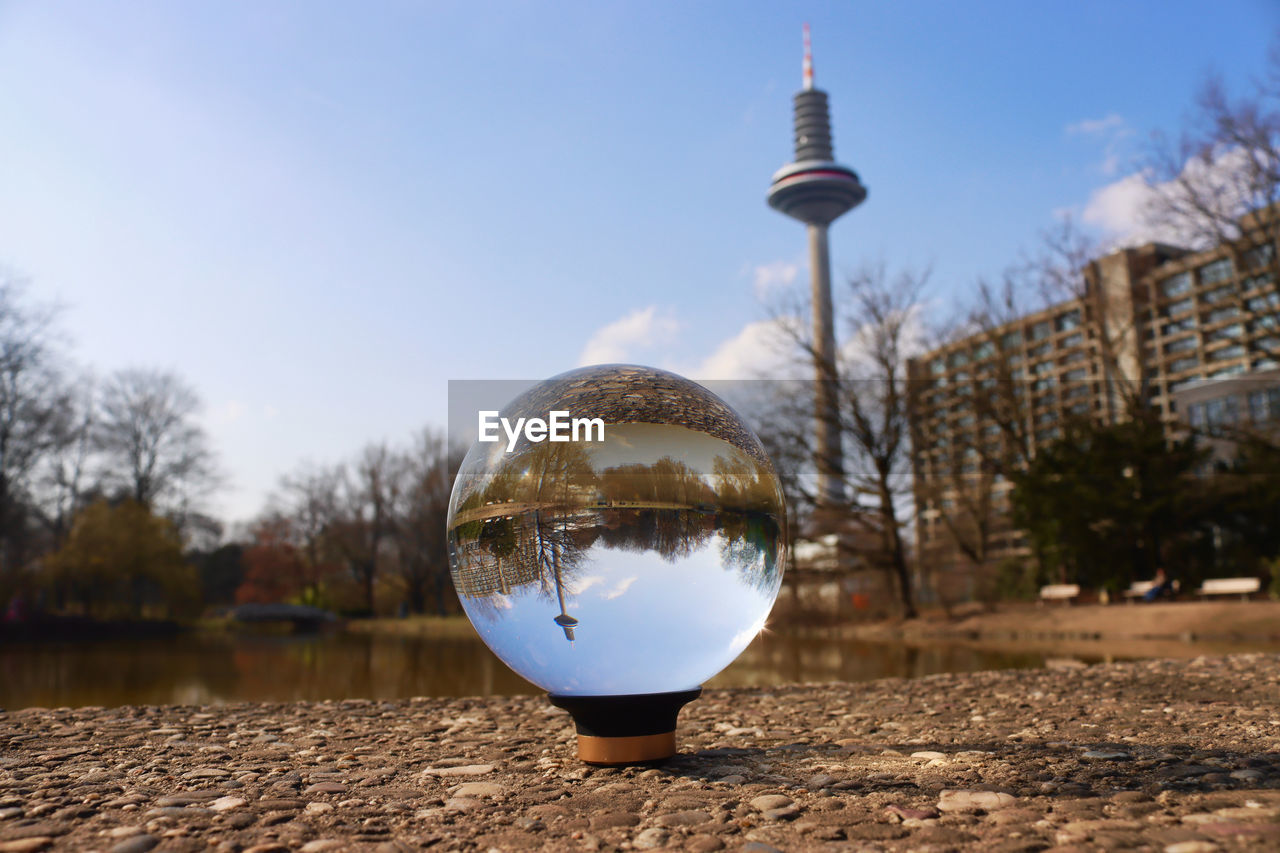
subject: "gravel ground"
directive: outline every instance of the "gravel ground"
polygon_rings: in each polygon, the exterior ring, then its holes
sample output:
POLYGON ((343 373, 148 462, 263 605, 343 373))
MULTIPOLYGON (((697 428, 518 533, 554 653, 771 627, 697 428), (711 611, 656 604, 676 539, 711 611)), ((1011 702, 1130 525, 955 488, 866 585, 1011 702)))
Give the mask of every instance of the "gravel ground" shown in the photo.
POLYGON ((576 761, 569 717, 536 697, 25 710, 0 714, 0 852, 52 849, 126 851, 461 850, 916 851, 1147 850, 1182 853, 1237 849, 1280 850, 1280 655, 1244 655, 843 684, 709 691, 681 713, 680 755, 660 768, 592 769, 576 761))

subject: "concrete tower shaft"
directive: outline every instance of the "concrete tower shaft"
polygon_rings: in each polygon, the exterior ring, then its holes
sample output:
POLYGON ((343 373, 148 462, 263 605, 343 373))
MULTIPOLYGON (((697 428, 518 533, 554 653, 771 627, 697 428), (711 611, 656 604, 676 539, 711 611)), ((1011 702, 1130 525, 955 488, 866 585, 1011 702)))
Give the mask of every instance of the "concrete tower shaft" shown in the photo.
POLYGON ((868 193, 853 170, 835 162, 827 93, 814 88, 812 57, 807 24, 804 29, 803 89, 794 97, 794 128, 795 160, 774 173, 767 199, 771 207, 806 224, 808 232, 812 291, 812 352, 815 375, 815 436, 814 463, 818 473, 818 508, 836 509, 845 503, 844 468, 839 421, 838 379, 831 293, 828 224, 864 201, 868 193))

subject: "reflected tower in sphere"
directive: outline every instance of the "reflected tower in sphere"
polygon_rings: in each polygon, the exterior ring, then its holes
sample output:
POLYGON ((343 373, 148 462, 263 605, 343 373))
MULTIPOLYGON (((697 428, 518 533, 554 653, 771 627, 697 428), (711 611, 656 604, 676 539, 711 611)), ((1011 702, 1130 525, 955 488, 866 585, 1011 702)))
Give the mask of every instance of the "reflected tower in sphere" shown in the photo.
POLYGON ((827 94, 815 88, 808 24, 804 26, 803 88, 794 97, 795 160, 774 173, 767 201, 773 208, 807 225, 812 289, 813 359, 815 374, 815 462, 818 473, 818 506, 832 508, 844 504, 843 461, 838 415, 836 355, 832 309, 828 232, 830 223, 865 200, 867 191, 854 171, 835 162, 827 94))

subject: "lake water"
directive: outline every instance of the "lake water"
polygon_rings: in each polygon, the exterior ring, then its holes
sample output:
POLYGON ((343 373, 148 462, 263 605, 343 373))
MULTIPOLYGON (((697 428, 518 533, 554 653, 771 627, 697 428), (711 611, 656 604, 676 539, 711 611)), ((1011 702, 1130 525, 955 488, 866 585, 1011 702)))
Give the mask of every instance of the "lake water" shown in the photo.
MULTIPOLYGON (((206 703, 441 696, 532 694, 543 692, 511 672, 474 636, 446 638, 339 633, 320 635, 229 633, 186 634, 158 639, 63 643, 0 643, 0 708, 206 703)), ((802 682, 838 681, 855 682, 887 677, 916 677, 934 673, 1034 667, 1056 664, 1061 654, 1051 649, 983 649, 954 644, 920 647, 768 632, 759 636, 729 668, 707 683, 713 687, 773 685, 802 682)), ((1113 656, 1108 650, 1070 651, 1071 660, 1099 660, 1113 656)), ((1184 655, 1235 650, 1215 648, 1202 650, 1187 644, 1184 655)))

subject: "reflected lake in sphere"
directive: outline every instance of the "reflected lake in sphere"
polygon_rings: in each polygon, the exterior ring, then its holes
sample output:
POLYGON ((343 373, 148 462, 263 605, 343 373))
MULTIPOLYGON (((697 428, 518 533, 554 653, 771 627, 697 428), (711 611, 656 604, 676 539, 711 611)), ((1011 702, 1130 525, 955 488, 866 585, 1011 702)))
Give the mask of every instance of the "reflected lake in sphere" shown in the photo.
POLYGON ((448 533, 453 579, 464 608, 485 643, 516 672, 543 688, 561 695, 621 695, 694 689, 732 662, 762 629, 779 588, 787 559, 785 510, 779 482, 757 439, 728 406, 698 384, 650 368, 607 366, 572 371, 541 384, 508 405, 502 417, 545 417, 552 409, 604 421, 603 441, 521 442, 509 453, 504 442, 475 443, 461 466, 451 500, 448 533))

